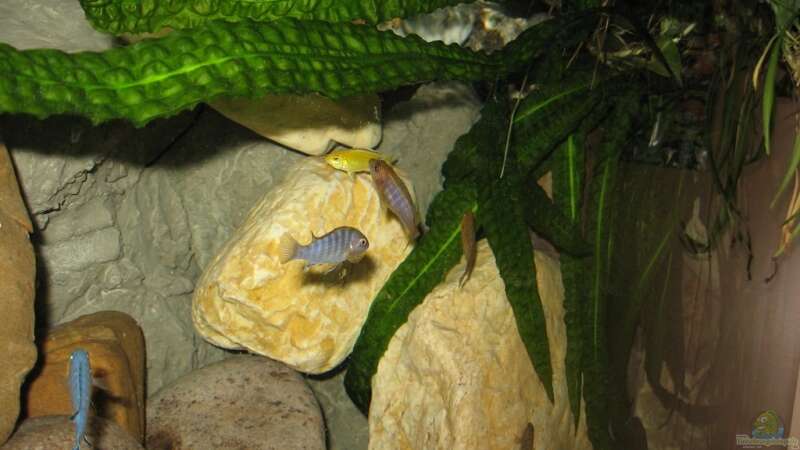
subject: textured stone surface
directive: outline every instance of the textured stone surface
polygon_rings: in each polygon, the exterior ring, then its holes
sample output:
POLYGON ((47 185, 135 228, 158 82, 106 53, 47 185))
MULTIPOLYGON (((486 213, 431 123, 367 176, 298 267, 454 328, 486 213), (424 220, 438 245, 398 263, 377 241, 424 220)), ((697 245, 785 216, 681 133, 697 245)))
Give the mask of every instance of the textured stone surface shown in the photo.
POLYGON ((564 363, 566 348, 562 286, 557 262, 539 252, 535 254, 538 286, 545 312, 553 370, 555 404, 551 404, 541 383, 536 375, 520 337, 488 244, 483 239, 478 246, 477 262, 471 278, 461 290, 456 287, 463 268, 463 262, 450 271, 445 281, 434 289, 393 337, 373 379, 373 395, 369 415, 370 449, 406 449, 429 448, 465 449, 488 448, 517 449, 523 429, 531 421, 535 430, 535 448, 560 449, 591 449, 582 412, 577 434, 568 405, 564 363))
MULTIPOLYGON (((67 414, 59 416, 47 416, 37 417, 25 420, 12 438, 0 450, 39 450, 72 449, 75 442, 74 426, 67 414)), ((142 446, 115 423, 90 414, 85 438, 90 442, 91 447, 84 442, 81 448, 87 447, 96 450, 143 450, 142 446)))
POLYGON ((326 449, 323 418, 313 394, 300 375, 276 361, 254 356, 235 356, 225 360, 191 372, 160 391, 148 401, 148 428, 147 449, 152 450, 231 450, 236 449, 261 450, 326 449))
POLYGON ((0 3, 0 42, 6 43, 20 49, 41 48, 56 48, 69 52, 75 52, 85 50, 101 51, 112 47, 114 37, 94 30, 86 20, 78 0, 5 0, 0 3))
POLYGON ((333 169, 319 158, 305 158, 288 171, 283 182, 267 193, 251 211, 248 217, 206 269, 196 286, 192 310, 195 327, 209 341, 225 348, 244 348, 283 362, 300 371, 311 373, 322 373, 335 367, 349 354, 374 296, 394 269, 412 248, 398 220, 381 208, 378 194, 367 174, 350 178, 346 173, 333 169), (345 266, 346 273, 341 280, 336 272, 325 275, 317 268, 305 273, 303 261, 278 262, 278 244, 282 235, 288 232, 300 243, 307 244, 313 235, 320 236, 341 225, 358 228, 369 239, 369 250, 359 263, 345 266))
POLYGON ((0 443, 4 442, 14 427, 19 413, 20 385, 36 360, 37 352, 33 342, 34 336, 34 299, 35 265, 33 249, 29 239, 31 225, 21 199, 14 171, 6 148, 0 140, 0 254, 4 255, 0 261, 0 309, 3 315, 3 324, 0 328, 0 357, 3 361, 0 365, 0 443))
POLYGON ((143 441, 145 420, 144 399, 145 366, 144 341, 142 333, 135 321, 128 315, 113 311, 105 311, 84 316, 54 328, 42 339, 40 364, 25 393, 26 412, 29 417, 70 414, 74 412, 66 382, 70 355, 77 347, 88 351, 93 376, 100 379, 104 385, 104 391, 94 390, 92 401, 98 414, 116 423, 139 441, 143 441))
MULTIPOLYGON (((146 335, 149 393, 192 369, 223 357, 223 352, 199 338, 190 322, 191 290, 197 277, 244 218, 252 205, 283 177, 287 167, 304 156, 269 142, 209 109, 200 108, 137 130, 119 122, 93 127, 76 118, 58 117, 42 121, 7 115, 0 116, 0 133, 5 135, 36 231, 32 236, 39 257, 39 276, 37 321, 40 326, 52 326, 98 310, 122 310, 136 319, 146 335), (78 242, 91 247, 82 254, 102 258, 75 262, 63 257, 51 262, 42 255, 67 255, 66 249, 79 247, 78 242)), ((381 150, 395 154, 413 182, 423 211, 440 184, 439 166, 455 140, 477 119, 479 107, 468 89, 460 89, 467 97, 458 99, 456 84, 438 84, 421 88, 411 101, 400 104, 387 114, 381 150)), ((96 33, 81 19, 50 19, 31 11, 68 8, 74 17, 82 16, 76 0, 14 0, 0 5, 0 40, 22 48, 41 47, 100 50, 111 45, 106 36, 96 33), (20 27, 5 26, 13 22, 25 24, 35 20, 37 27, 57 33, 72 33, 66 37, 48 37, 48 33, 19 33, 20 27)), ((348 411, 351 405, 341 405, 335 411, 348 411)), ((329 396, 350 401, 338 394, 329 396)))
POLYGON ((372 94, 348 97, 335 101, 319 95, 267 95, 259 99, 216 99, 210 105, 227 117, 264 136, 290 148, 312 155, 320 155, 328 151, 337 143, 351 147, 372 148, 381 141, 380 102, 378 95, 372 94))

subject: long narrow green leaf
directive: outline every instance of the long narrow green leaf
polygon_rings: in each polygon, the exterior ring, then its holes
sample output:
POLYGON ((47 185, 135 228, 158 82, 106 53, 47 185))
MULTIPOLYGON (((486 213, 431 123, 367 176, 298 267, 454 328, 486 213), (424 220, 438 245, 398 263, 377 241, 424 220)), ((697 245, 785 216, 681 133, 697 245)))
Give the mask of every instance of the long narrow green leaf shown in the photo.
POLYGON ((588 299, 584 313, 583 328, 585 341, 583 355, 584 388, 589 436, 596 450, 610 447, 609 427, 608 370, 609 364, 606 331, 610 270, 614 263, 613 259, 615 243, 612 231, 617 208, 615 204, 618 167, 622 146, 627 139, 632 126, 632 117, 637 110, 638 95, 628 94, 620 102, 607 122, 602 144, 599 150, 593 178, 588 186, 587 228, 593 248, 593 255, 585 264, 584 269, 589 275, 588 299))
POLYGON ((371 305, 367 318, 354 347, 344 382, 347 393, 363 413, 367 414, 371 398, 371 381, 379 362, 396 330, 407 321, 409 313, 423 301, 426 295, 443 280, 449 270, 457 263, 461 256, 460 225, 464 212, 468 210, 478 211, 475 191, 472 186, 461 184, 450 186, 435 197, 430 207, 427 219, 430 229, 419 241, 414 249, 392 274, 371 305))
MULTIPOLYGON (((561 208, 557 208, 549 198, 543 189, 536 183, 532 182, 523 187, 522 206, 522 214, 525 221, 536 233, 550 242, 560 253, 575 256, 588 256, 592 251, 590 244, 582 236, 580 227, 576 220, 571 219, 569 209, 562 212, 561 208)), ((576 207, 578 202, 576 198, 576 207)))
POLYGON ((440 42, 428 43, 416 36, 400 37, 368 26, 286 18, 267 23, 210 21, 190 30, 176 31, 161 39, 147 40, 128 47, 112 49, 101 53, 87 52, 68 54, 54 50, 18 50, 0 43, 0 112, 27 113, 40 118, 55 114, 81 114, 97 123, 113 119, 127 119, 140 126, 155 118, 168 116, 221 96, 254 98, 267 93, 319 93, 333 98, 394 88, 406 84, 443 79, 469 80, 492 79, 525 66, 556 38, 595 19, 590 13, 573 16, 565 15, 530 28, 502 51, 488 55, 440 42))
POLYGON ((522 180, 512 164, 502 180, 480 188, 478 198, 480 205, 477 218, 485 233, 494 254, 499 273, 504 282, 506 294, 514 313, 518 331, 539 378, 544 386, 550 400, 554 400, 552 369, 544 312, 538 292, 536 281, 536 270, 532 245, 526 224, 523 219, 520 185, 522 180))
POLYGON ((267 22, 287 17, 308 20, 322 20, 332 22, 347 22, 360 19, 373 25, 397 17, 405 17, 460 3, 460 0, 389 0, 376 2, 359 0, 175 0, 168 1, 150 0, 79 0, 87 18, 95 28, 112 34, 154 32, 166 27, 177 29, 193 28, 213 20, 223 20, 233 22, 244 20, 267 22))
POLYGON ((796 174, 797 169, 800 164, 800 130, 796 129, 793 147, 792 156, 781 182, 779 188, 770 204, 770 208, 774 208, 778 200, 796 174))
POLYGON ((773 47, 771 51, 765 74, 764 85, 764 90, 762 100, 762 122, 765 148, 767 156, 770 154, 771 146, 771 136, 772 116, 774 111, 775 91, 775 81, 779 59, 783 38, 779 37, 772 42, 773 47))
MULTIPOLYGON (((565 368, 569 402, 576 429, 579 425, 582 381, 582 372, 581 368, 584 345, 582 318, 587 289, 586 277, 583 271, 585 259, 576 258, 568 254, 560 254, 560 265, 565 294, 564 301, 567 350, 565 361, 565 368)), ((552 175, 553 179, 553 197, 556 208, 567 215, 572 224, 577 225, 580 221, 580 211, 582 207, 582 182, 584 170, 583 138, 579 135, 571 135, 564 144, 564 148, 554 155, 552 175)), ((579 228, 575 227, 576 237, 582 239, 579 228)))
POLYGON ((174 32, 162 39, 144 41, 129 47, 112 49, 102 53, 89 52, 69 54, 54 50, 18 50, 0 43, 0 112, 29 113, 41 118, 52 114, 76 113, 88 116, 95 123, 117 118, 127 118, 139 126, 154 118, 171 115, 196 104, 222 95, 255 97, 268 93, 320 93, 332 97, 384 90, 405 84, 438 79, 474 80, 493 77, 504 71, 503 55, 499 52, 490 56, 454 46, 426 42, 413 36, 403 38, 368 27, 349 24, 284 19, 262 24, 246 21, 236 23, 210 22, 195 30, 174 32))

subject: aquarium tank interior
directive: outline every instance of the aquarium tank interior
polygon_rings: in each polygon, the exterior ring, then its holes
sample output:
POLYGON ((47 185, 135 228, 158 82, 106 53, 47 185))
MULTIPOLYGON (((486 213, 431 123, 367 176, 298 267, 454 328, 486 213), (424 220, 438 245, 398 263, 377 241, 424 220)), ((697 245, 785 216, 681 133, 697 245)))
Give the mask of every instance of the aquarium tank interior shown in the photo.
POLYGON ((1 450, 430 450, 636 450, 800 448, 800 22, 800 1, 507 0, 467 2, 442 0, 5 0, 0 3, 0 442, 1 450))

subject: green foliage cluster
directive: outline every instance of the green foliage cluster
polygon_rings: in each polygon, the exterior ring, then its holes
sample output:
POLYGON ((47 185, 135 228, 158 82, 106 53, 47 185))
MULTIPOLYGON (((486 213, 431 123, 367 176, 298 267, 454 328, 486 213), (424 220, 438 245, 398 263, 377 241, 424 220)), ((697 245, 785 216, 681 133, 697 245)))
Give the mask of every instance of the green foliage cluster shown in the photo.
MULTIPOLYGON (((485 104, 480 120, 457 142, 442 169, 446 185, 431 204, 426 221, 429 229, 376 296, 352 354, 344 384, 353 401, 366 413, 370 403, 372 378, 393 334, 462 256, 459 225, 465 212, 472 211, 494 254, 523 344, 550 398, 554 401, 552 365, 544 314, 536 283, 536 270, 529 228, 550 241, 560 252, 565 293, 568 399, 577 425, 582 397, 586 402, 587 422, 595 449, 611 448, 608 389, 610 360, 607 335, 608 301, 617 241, 613 234, 618 187, 620 151, 632 132, 642 90, 638 71, 614 72, 592 60, 571 57, 608 16, 597 10, 583 10, 596 1, 569 2, 570 11, 529 29, 501 51, 489 55, 412 37, 401 38, 368 25, 394 17, 420 13, 457 2, 326 0, 205 0, 201 2, 140 0, 80 0, 92 25, 114 34, 158 31, 166 26, 177 30, 164 37, 106 51, 69 54, 53 50, 18 50, 0 43, 0 112, 26 113, 41 117, 63 113, 83 114, 95 123, 113 119, 127 119, 139 126, 221 96, 257 97, 267 93, 319 93, 332 97, 391 89, 403 85, 439 79, 492 82, 495 90, 485 104), (504 93, 509 79, 523 76, 535 89, 523 99, 513 102, 504 93), (552 201, 536 181, 547 170, 553 173, 552 201), (600 144, 590 150, 589 136, 600 136, 600 144)), ((635 325, 638 314, 633 313, 629 322, 635 325)), ((626 351, 616 361, 627 361, 626 351)), ((656 48, 657 61, 665 60, 656 48)))

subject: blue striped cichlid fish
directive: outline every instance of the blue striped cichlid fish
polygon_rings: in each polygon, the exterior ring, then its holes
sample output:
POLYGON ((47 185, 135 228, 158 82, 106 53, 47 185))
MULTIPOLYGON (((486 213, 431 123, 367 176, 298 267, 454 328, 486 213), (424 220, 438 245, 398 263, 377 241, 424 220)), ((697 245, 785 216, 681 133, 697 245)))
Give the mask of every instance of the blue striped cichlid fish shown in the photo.
POLYGON ((74 412, 70 419, 75 423, 75 444, 72 450, 80 450, 81 443, 84 439, 88 418, 89 406, 91 398, 92 379, 88 352, 80 348, 73 351, 70 357, 69 370, 69 384, 72 406, 74 412))
POLYGON ((369 162, 373 159, 380 159, 390 163, 394 162, 390 156, 368 149, 355 149, 340 149, 332 151, 324 157, 327 164, 336 169, 347 172, 352 178, 354 173, 361 172, 369 172, 369 162))
POLYGON ((323 236, 317 237, 312 234, 312 241, 306 245, 301 245, 287 233, 283 235, 279 243, 279 262, 284 263, 297 259, 306 260, 304 270, 308 270, 311 266, 321 264, 329 264, 333 265, 332 271, 345 261, 355 263, 360 261, 369 247, 369 240, 357 229, 352 227, 344 226, 336 228, 323 236))
POLYGON ((409 239, 413 241, 419 236, 420 232, 418 211, 405 184, 390 165, 382 160, 374 159, 369 162, 370 171, 372 179, 381 199, 382 205, 392 211, 399 219, 409 239))

